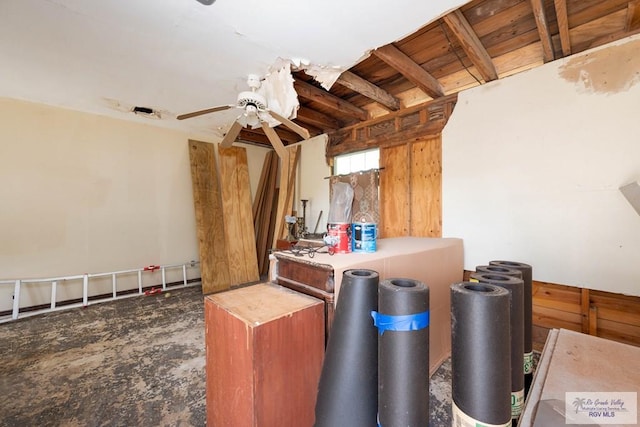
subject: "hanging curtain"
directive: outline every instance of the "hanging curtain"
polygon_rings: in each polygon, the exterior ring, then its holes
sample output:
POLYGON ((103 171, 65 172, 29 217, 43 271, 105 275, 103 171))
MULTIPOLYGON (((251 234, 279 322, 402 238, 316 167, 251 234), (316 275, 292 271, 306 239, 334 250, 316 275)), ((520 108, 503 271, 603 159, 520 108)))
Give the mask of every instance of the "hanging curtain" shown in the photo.
POLYGON ((365 171, 344 175, 332 176, 330 179, 330 201, 333 196, 333 188, 334 184, 340 182, 347 183, 354 189, 354 194, 352 208, 352 217, 351 222, 356 222, 379 223, 379 204, 378 200, 379 172, 376 168, 372 170, 365 171))

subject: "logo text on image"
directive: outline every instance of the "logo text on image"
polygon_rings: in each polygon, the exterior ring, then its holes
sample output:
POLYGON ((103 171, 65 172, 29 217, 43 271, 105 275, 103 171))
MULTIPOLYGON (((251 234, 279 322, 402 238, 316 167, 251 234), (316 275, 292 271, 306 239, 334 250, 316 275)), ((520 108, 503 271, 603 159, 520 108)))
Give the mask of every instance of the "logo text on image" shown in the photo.
POLYGON ((605 391, 601 392, 565 392, 565 420, 567 424, 626 424, 637 425, 637 392, 620 392, 605 391))

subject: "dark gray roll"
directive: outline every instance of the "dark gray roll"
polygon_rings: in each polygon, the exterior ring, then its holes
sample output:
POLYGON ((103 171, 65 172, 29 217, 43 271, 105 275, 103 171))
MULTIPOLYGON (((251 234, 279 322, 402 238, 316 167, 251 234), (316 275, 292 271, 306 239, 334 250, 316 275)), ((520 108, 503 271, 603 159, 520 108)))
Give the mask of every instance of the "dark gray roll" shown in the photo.
POLYGON ((516 269, 505 267, 497 265, 480 265, 482 266, 476 266, 475 272, 480 273, 499 274, 516 277, 517 278, 522 279, 522 272, 516 269))
POLYGON ((524 300, 524 293, 523 280, 520 278, 492 273, 479 273, 478 272, 470 274, 470 281, 473 282, 487 283, 502 287, 509 291, 511 295, 510 302, 510 343, 511 365, 511 413, 512 419, 518 419, 522 412, 524 404, 524 366, 523 362, 524 352, 524 314, 523 310, 524 300))
POLYGON ((527 264, 519 262, 499 260, 489 262, 490 265, 494 265, 504 267, 515 269, 521 271, 524 284, 524 325, 525 329, 524 336, 524 344, 525 358, 524 362, 525 384, 525 399, 528 394, 533 378, 533 358, 532 335, 532 267, 527 264))
POLYGON ((379 276, 377 272, 370 270, 346 270, 343 275, 339 298, 337 302, 320 378, 315 409, 315 426, 321 427, 350 426, 372 427, 376 425, 378 397, 378 366, 377 362, 378 332, 371 319, 371 312, 377 309, 379 276))
POLYGON ((479 423, 499 425, 509 425, 511 421, 511 406, 510 402, 511 386, 510 373, 511 369, 510 346, 510 293, 505 289, 488 283, 463 282, 451 285, 452 357, 452 425, 475 425, 479 423))
POLYGON ((379 313, 373 314, 379 333, 379 395, 378 399, 379 427, 397 427, 427 426, 429 422, 429 288, 422 282, 410 279, 395 278, 381 281, 379 288, 379 313))

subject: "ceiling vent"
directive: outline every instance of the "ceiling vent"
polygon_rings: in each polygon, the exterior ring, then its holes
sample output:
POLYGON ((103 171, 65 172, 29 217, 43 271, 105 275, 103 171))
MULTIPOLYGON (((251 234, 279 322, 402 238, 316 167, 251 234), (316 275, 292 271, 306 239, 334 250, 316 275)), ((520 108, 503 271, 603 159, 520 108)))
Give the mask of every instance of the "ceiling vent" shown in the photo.
POLYGON ((134 106, 132 110, 134 114, 149 118, 160 119, 161 117, 160 112, 158 111, 148 107, 134 106))

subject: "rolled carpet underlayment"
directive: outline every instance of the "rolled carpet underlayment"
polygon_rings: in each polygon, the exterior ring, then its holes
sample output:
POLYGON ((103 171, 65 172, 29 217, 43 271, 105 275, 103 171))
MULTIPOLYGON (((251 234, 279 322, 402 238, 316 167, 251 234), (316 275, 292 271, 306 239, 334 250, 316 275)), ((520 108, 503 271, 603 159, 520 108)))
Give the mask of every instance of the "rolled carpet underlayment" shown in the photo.
POLYGON ((452 354, 451 358, 452 374, 452 425, 465 425, 488 424, 507 427, 511 425, 511 406, 510 401, 511 389, 510 320, 510 294, 505 288, 486 283, 462 282, 451 285, 452 354))
POLYGON ((524 343, 525 359, 524 363, 525 385, 525 400, 531 385, 533 378, 533 363, 532 330, 532 318, 533 314, 532 303, 532 266, 521 262, 501 260, 490 261, 489 265, 493 265, 498 266, 515 269, 521 271, 524 284, 524 325, 525 329, 524 336, 524 343))
POLYGON ((315 427, 356 426, 369 427, 376 425, 378 397, 378 331, 371 318, 371 312, 377 310, 379 277, 378 273, 372 270, 354 269, 343 272, 340 297, 336 305, 331 331, 328 341, 319 383, 315 411, 315 427))
POLYGON ((480 273, 490 273, 499 274, 516 277, 522 279, 522 272, 517 269, 505 267, 497 265, 481 265, 475 267, 475 272, 480 273))
POLYGON ((429 422, 429 288, 421 281, 402 278, 393 278, 379 282, 379 313, 372 313, 379 332, 378 341, 379 378, 378 395, 378 423, 379 427, 426 426, 429 422))
POLYGON ((520 278, 492 273, 479 273, 477 272, 470 275, 470 282, 489 283, 504 288, 509 291, 511 295, 510 302, 510 342, 511 364, 511 407, 512 419, 517 420, 520 416, 522 412, 524 404, 524 365, 523 361, 524 353, 524 318, 523 307, 524 303, 523 286, 523 280, 520 278))

